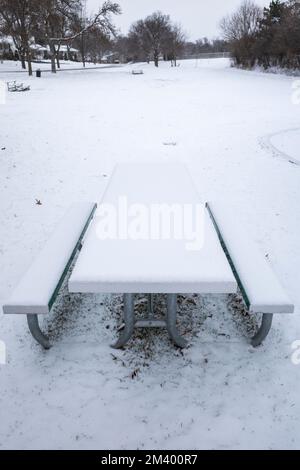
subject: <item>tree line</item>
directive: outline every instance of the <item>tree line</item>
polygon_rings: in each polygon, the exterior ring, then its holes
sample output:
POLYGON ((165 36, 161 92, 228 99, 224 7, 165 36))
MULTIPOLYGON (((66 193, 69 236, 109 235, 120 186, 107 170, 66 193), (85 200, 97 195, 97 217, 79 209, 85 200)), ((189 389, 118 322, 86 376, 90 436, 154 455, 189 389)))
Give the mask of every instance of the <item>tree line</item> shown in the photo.
POLYGON ((113 24, 113 16, 121 13, 120 5, 107 0, 100 8, 98 13, 92 17, 88 17, 85 12, 83 0, 0 0, 0 34, 11 37, 23 68, 28 67, 29 74, 32 75, 32 43, 34 38, 35 42, 48 48, 53 72, 60 67, 59 57, 62 44, 79 49, 84 66, 87 58, 95 63, 100 61, 106 51, 116 54, 125 62, 134 61, 154 61, 155 66, 159 66, 159 59, 172 60, 172 65, 176 65, 178 57, 195 55, 204 52, 218 52, 227 48, 224 41, 216 40, 211 42, 206 38, 193 42, 188 42, 185 33, 180 25, 172 22, 170 16, 157 11, 143 19, 134 22, 126 36, 120 35, 113 24))
POLYGON ((226 41, 220 39, 210 40, 203 38, 194 42, 188 41, 187 36, 182 28, 180 24, 172 22, 170 16, 157 11, 143 19, 137 21, 132 24, 130 28, 127 36, 119 36, 114 43, 114 48, 126 61, 145 61, 149 62, 153 60, 156 67, 159 65, 159 59, 170 60, 175 67, 179 58, 186 58, 196 56, 202 53, 217 52, 228 52, 228 46, 226 41))
MULTIPOLYGON (((42 45, 48 45, 52 69, 54 73, 59 66, 59 52, 62 45, 79 44, 79 48, 83 49, 82 37, 88 36, 96 41, 108 41, 116 32, 112 20, 112 15, 120 14, 121 10, 118 4, 109 0, 104 2, 97 14, 92 17, 86 17, 84 13, 84 6, 82 0, 0 0, 0 33, 4 36, 11 36, 24 69, 27 63, 29 75, 32 75, 32 51, 31 47, 33 38, 42 45)), ((83 61, 85 51, 82 49, 83 61)))
POLYGON ((122 61, 154 61, 155 66, 159 65, 159 59, 170 60, 174 66, 179 57, 192 57, 204 52, 226 52, 230 50, 237 66, 250 68, 256 65, 265 67, 276 66, 291 68, 300 68, 300 0, 272 0, 269 6, 263 9, 256 5, 253 0, 244 0, 240 7, 234 13, 223 18, 220 24, 223 38, 210 41, 206 38, 193 42, 188 41, 185 33, 180 25, 173 22, 169 16, 159 11, 133 23, 127 35, 120 35, 113 22, 114 15, 121 14, 120 6, 111 0, 105 1, 99 9, 98 13, 89 17, 84 10, 84 0, 0 0, 0 35, 11 37, 23 68, 27 66, 29 74, 32 75, 32 40, 43 46, 47 46, 53 73, 60 67, 59 58, 62 45, 78 48, 84 64, 86 59, 99 62, 107 50, 118 55, 122 61))
POLYGON ((274 66, 291 69, 300 69, 300 2, 296 0, 280 1, 282 0, 272 0, 269 6, 263 9, 258 6, 251 0, 245 0, 241 5, 236 12, 222 19, 220 26, 223 34, 223 38, 228 42, 236 65, 247 68, 252 68, 257 65, 267 68, 274 66))

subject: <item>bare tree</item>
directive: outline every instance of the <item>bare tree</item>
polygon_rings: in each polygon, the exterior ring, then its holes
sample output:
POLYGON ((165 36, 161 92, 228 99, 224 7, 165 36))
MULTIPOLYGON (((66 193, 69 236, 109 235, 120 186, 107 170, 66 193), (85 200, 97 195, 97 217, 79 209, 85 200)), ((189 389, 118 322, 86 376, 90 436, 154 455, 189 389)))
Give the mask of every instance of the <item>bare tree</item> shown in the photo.
POLYGON ((81 50, 82 56, 87 57, 95 63, 100 62, 105 52, 113 47, 112 44, 111 37, 106 33, 97 25, 96 25, 88 31, 85 35, 84 41, 82 41, 82 38, 79 38, 75 41, 75 45, 78 40, 78 46, 81 50))
POLYGON ((1 28, 3 33, 11 36, 18 52, 22 63, 22 67, 25 68, 25 61, 27 59, 29 75, 32 75, 32 62, 30 42, 38 18, 40 7, 40 3, 36 0, 0 0, 0 6, 1 28))
POLYGON ((259 29, 259 23, 262 17, 262 9, 250 0, 244 0, 244 1, 235 13, 232 14, 223 18, 220 23, 220 27, 224 37, 226 40, 231 42, 253 37, 257 33, 259 29))
POLYGON ((182 29, 180 25, 176 24, 178 25, 171 25, 171 26, 167 40, 167 58, 171 61, 171 65, 176 67, 177 63, 178 55, 183 51, 186 40, 186 36, 182 29))
POLYGON ((230 41, 231 48, 235 58, 236 63, 245 67, 251 67, 256 64, 263 66, 265 68, 272 66, 278 66, 288 68, 300 68, 300 4, 299 0, 271 0, 269 6, 264 8, 262 12, 258 6, 249 1, 244 2, 237 12, 230 16, 223 19, 221 23, 221 27, 224 37, 230 41))
POLYGON ((249 66, 253 65, 253 54, 252 47, 260 26, 260 21, 262 18, 262 9, 250 0, 244 0, 240 7, 231 15, 227 16, 220 21, 220 26, 224 39, 230 43, 234 55, 238 64, 249 65, 249 66))
POLYGON ((116 39, 113 42, 113 48, 112 46, 113 51, 117 52, 121 61, 123 62, 127 62, 132 61, 136 58, 135 56, 136 52, 136 48, 134 48, 129 35, 127 36, 118 35, 116 39))
POLYGON ((145 24, 144 20, 139 20, 132 25, 129 31, 128 40, 129 50, 135 60, 145 60, 149 63, 151 58, 152 46, 152 42, 145 24))
POLYGON ((102 6, 97 14, 90 18, 81 17, 73 29, 73 34, 65 39, 63 40, 69 43, 75 41, 79 44, 83 61, 85 64, 85 56, 87 52, 94 54, 96 48, 101 54, 103 51, 103 46, 107 46, 111 39, 117 37, 117 32, 112 20, 112 14, 116 15, 122 13, 119 5, 110 1, 106 1, 102 6), (99 46, 97 47, 97 41, 99 46))
POLYGON ((159 63, 160 54, 167 54, 176 56, 178 51, 181 46, 183 39, 183 34, 179 26, 173 26, 168 15, 166 15, 158 11, 147 17, 143 20, 139 20, 130 27, 129 38, 131 44, 131 48, 136 51, 137 56, 141 55, 148 61, 153 58, 155 66, 158 67, 159 63))
POLYGON ((41 0, 45 2, 43 6, 45 36, 49 45, 52 67, 52 72, 56 73, 56 62, 55 60, 61 44, 70 44, 78 38, 87 33, 96 26, 102 30, 103 34, 115 34, 115 29, 111 19, 111 14, 120 14, 121 12, 119 5, 108 0, 102 6, 94 17, 86 21, 84 27, 78 19, 82 8, 81 0, 41 0), (65 27, 62 31, 62 18, 66 18, 69 20, 65 23, 65 27), (74 24, 79 24, 78 30, 71 29, 74 24))
POLYGON ((155 66, 158 67, 159 61, 159 57, 163 50, 164 43, 165 43, 169 40, 171 27, 169 15, 166 15, 158 11, 147 17, 144 21, 145 28, 150 42, 153 54, 154 62, 155 66))
POLYGON ((74 21, 75 16, 78 15, 81 8, 81 0, 40 0, 41 7, 40 14, 40 18, 41 34, 45 37, 45 42, 49 45, 52 72, 56 74, 56 67, 59 66, 59 53, 63 38, 66 38, 71 32, 71 25, 74 21), (55 40, 54 37, 59 37, 59 40, 55 40))
POLYGON ((22 46, 21 36, 20 36, 15 24, 15 17, 12 10, 11 5, 6 1, 0 0, 0 36, 3 41, 5 40, 7 36, 11 36, 18 55, 20 60, 21 60, 22 68, 26 69, 25 55, 25 51, 22 46))

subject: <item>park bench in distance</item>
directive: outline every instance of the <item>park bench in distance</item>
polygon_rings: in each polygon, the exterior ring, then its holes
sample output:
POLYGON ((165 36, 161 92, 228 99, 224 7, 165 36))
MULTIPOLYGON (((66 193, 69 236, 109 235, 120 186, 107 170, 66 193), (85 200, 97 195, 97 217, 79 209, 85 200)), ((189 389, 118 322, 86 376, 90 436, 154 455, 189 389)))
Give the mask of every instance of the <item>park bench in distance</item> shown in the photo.
POLYGON ((144 71, 140 69, 138 70, 132 70, 132 75, 143 75, 144 73, 144 71))
POLYGON ((30 91, 30 86, 24 86, 24 84, 23 83, 19 83, 19 84, 15 81, 11 82, 7 82, 7 88, 9 92, 19 92, 30 91))

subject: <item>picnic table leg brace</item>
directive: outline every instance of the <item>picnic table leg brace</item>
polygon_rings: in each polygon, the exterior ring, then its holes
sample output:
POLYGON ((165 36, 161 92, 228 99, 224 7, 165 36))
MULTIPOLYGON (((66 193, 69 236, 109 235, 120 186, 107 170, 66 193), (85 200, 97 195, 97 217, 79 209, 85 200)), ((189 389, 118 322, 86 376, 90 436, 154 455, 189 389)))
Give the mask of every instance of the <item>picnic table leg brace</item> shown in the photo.
POLYGON ((251 343, 253 347, 257 347, 262 344, 262 343, 267 336, 272 326, 273 314, 263 314, 261 326, 255 336, 251 339, 251 343))
POLYGON ((167 330, 172 341, 180 348, 186 348, 188 344, 186 340, 179 334, 176 324, 177 316, 177 294, 169 294, 167 298, 167 314, 166 318, 167 330))
POLYGON ((27 321, 29 329, 31 333, 34 338, 43 348, 47 350, 50 349, 51 345, 49 341, 49 338, 42 332, 40 328, 38 319, 38 315, 34 314, 28 314, 27 317, 27 321))
POLYGON ((134 294, 124 294, 124 321, 125 325, 123 330, 120 336, 118 341, 112 346, 115 349, 120 349, 125 346, 130 339, 133 333, 135 324, 134 305, 134 294))

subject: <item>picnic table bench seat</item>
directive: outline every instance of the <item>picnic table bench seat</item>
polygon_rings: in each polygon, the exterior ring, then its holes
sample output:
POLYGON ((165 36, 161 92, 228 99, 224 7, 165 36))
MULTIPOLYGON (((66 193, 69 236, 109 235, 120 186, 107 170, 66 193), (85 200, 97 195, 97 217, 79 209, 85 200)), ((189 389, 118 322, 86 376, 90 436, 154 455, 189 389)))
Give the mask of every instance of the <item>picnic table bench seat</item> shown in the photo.
POLYGON ((26 272, 8 300, 3 306, 3 310, 4 314, 27 314, 29 328, 35 339, 47 349, 50 345, 48 339, 41 331, 38 324, 38 315, 49 313, 70 266, 77 252, 81 247, 81 243, 87 228, 96 208, 96 203, 75 203, 67 211, 56 229, 39 254, 26 272))
POLYGON ((273 314, 290 314, 294 312, 294 306, 275 275, 266 259, 260 251, 257 246, 250 238, 230 208, 222 202, 213 201, 206 204, 212 218, 222 246, 230 264, 249 312, 263 314, 262 325, 259 331, 252 340, 252 345, 255 346, 259 345, 267 335, 271 327, 273 314))

